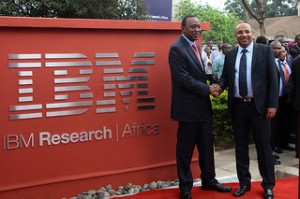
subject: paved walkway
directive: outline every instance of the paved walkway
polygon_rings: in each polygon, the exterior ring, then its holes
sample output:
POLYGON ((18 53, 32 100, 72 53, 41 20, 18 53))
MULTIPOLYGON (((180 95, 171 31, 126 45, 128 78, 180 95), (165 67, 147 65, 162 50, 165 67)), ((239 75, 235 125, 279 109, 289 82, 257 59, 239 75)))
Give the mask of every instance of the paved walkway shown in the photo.
MULTIPOLYGON (((220 182, 238 182, 236 175, 235 154, 234 156, 235 151, 233 147, 232 149, 217 151, 215 153, 216 175, 220 182)), ((299 175, 299 159, 295 158, 295 151, 291 151, 283 150, 283 154, 278 154, 280 158, 281 165, 276 165, 275 168, 276 176, 277 178, 297 176, 299 175)), ((249 145, 250 159, 250 171, 252 176, 252 180, 261 180, 261 177, 259 173, 258 168, 257 158, 255 144, 249 145)))

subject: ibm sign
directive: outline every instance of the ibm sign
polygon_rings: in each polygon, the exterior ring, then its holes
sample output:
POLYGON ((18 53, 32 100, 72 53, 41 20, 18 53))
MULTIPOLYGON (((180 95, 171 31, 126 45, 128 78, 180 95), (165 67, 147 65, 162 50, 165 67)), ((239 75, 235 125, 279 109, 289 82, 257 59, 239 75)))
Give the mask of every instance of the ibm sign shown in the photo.
POLYGON ((124 67, 118 53, 95 53, 95 62, 90 61, 86 55, 79 53, 57 53, 35 54, 8 54, 9 61, 8 66, 11 69, 15 69, 19 79, 17 83, 19 96, 18 100, 19 104, 10 106, 10 120, 16 120, 37 118, 66 116, 83 114, 89 110, 94 102, 96 105, 95 113, 100 114, 128 110, 128 105, 132 100, 136 100, 137 104, 136 110, 141 110, 155 109, 155 96, 152 96, 148 89, 149 84, 148 79, 148 72, 155 63, 155 52, 135 52, 132 59, 130 67, 124 67), (53 102, 43 104, 36 102, 34 95, 40 95, 34 88, 36 76, 42 75, 30 69, 42 68, 43 67, 49 68, 53 76, 48 76, 49 80, 54 82, 54 91, 53 102), (90 78, 93 73, 97 80, 99 89, 92 92, 89 85, 90 78), (116 106, 117 102, 123 104, 125 110, 117 110, 116 106), (95 99, 95 92, 101 92, 101 99, 95 99), (137 91, 137 99, 132 99, 133 91, 137 91), (123 101, 119 102, 115 99, 118 94, 123 101), (40 111, 44 108, 47 110, 45 115, 40 111), (26 113, 21 113, 26 110, 30 112, 26 113))
MULTIPOLYGON (((0 84, 1 99, 0 108, 0 169, 1 173, 0 186, 0 198, 28 198, 32 199, 49 198, 69 198, 85 190, 96 189, 108 183, 115 187, 130 182, 137 184, 149 183, 154 180, 177 179, 175 155, 177 123, 170 119, 171 94, 171 80, 168 62, 168 53, 170 46, 181 34, 180 22, 124 21, 112 20, 32 18, 0 17, 0 41, 2 48, 0 52, 1 63, 0 84)), ((203 24, 203 29, 208 29, 208 24, 203 24)))

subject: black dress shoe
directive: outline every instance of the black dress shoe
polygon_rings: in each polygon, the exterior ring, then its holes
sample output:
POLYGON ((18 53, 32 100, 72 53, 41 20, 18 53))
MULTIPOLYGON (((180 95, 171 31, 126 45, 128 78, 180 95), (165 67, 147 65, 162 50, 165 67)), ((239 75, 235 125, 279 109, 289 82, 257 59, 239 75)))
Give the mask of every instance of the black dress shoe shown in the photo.
POLYGON ((234 194, 235 197, 239 197, 245 194, 246 192, 251 190, 250 184, 249 186, 242 186, 235 191, 234 194))
POLYGON ((274 197, 274 195, 272 189, 265 189, 264 192, 264 198, 267 199, 273 199, 274 197))
POLYGON ((276 146, 275 148, 274 146, 274 151, 279 154, 282 154, 283 152, 281 147, 276 146))
POLYGON ((280 165, 282 163, 279 161, 274 159, 273 162, 274 165, 280 165))
POLYGON ((180 199, 191 199, 192 197, 191 196, 191 192, 189 191, 180 191, 180 199))
POLYGON ((230 187, 222 185, 223 184, 218 183, 215 183, 211 184, 203 184, 202 186, 202 190, 212 190, 220 192, 230 192, 232 189, 230 187))
POLYGON ((277 155, 272 155, 274 160, 278 160, 280 157, 277 155))
POLYGON ((288 142, 292 144, 296 144, 296 135, 293 133, 291 133, 289 138, 288 142))

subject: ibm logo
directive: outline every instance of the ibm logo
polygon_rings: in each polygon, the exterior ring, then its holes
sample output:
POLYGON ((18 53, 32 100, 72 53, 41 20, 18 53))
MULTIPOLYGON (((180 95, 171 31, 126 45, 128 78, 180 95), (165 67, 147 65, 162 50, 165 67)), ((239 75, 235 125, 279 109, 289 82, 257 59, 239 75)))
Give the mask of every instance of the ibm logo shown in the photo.
POLYGON ((100 114, 117 112, 117 103, 122 103, 127 111, 128 107, 132 100, 136 100, 137 106, 137 110, 144 110, 155 109, 155 97, 149 95, 148 86, 149 88, 148 75, 149 66, 155 65, 155 52, 135 52, 129 67, 125 67, 119 59, 119 53, 95 53, 95 62, 90 61, 86 55, 79 53, 57 53, 35 54, 8 54, 8 67, 11 69, 17 69, 18 77, 18 104, 9 107, 10 113, 10 120, 16 120, 37 118, 79 115, 87 112, 89 108, 95 102, 96 108, 95 113, 100 114), (38 95, 34 89, 34 81, 37 69, 42 67, 51 68, 53 69, 54 92, 53 103, 40 104, 35 102, 34 95, 38 95), (101 79, 99 83, 100 88, 102 87, 101 99, 94 100, 94 95, 89 86, 90 77, 94 72, 93 67, 97 68, 97 76, 101 79), (122 100, 120 102, 116 100, 117 95, 122 100), (136 98, 131 97, 136 90, 136 98), (46 110, 44 116, 42 110, 46 110))

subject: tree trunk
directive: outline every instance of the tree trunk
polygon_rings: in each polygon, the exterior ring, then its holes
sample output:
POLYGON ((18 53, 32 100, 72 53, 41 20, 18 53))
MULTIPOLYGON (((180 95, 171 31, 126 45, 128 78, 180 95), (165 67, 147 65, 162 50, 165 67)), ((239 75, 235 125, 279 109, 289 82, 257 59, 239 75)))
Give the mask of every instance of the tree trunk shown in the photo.
POLYGON ((259 22, 260 34, 261 35, 266 35, 266 31, 265 26, 263 22, 259 22))
POLYGON ((249 18, 249 13, 246 9, 244 5, 243 8, 243 18, 245 22, 248 22, 250 17, 249 18))
POLYGON ((252 11, 247 0, 242 0, 243 6, 244 4, 244 10, 245 8, 248 12, 259 24, 260 31, 261 35, 266 35, 266 31, 264 23, 265 17, 265 9, 263 4, 263 0, 255 0, 256 3, 258 8, 258 13, 254 13, 253 9, 252 11))

